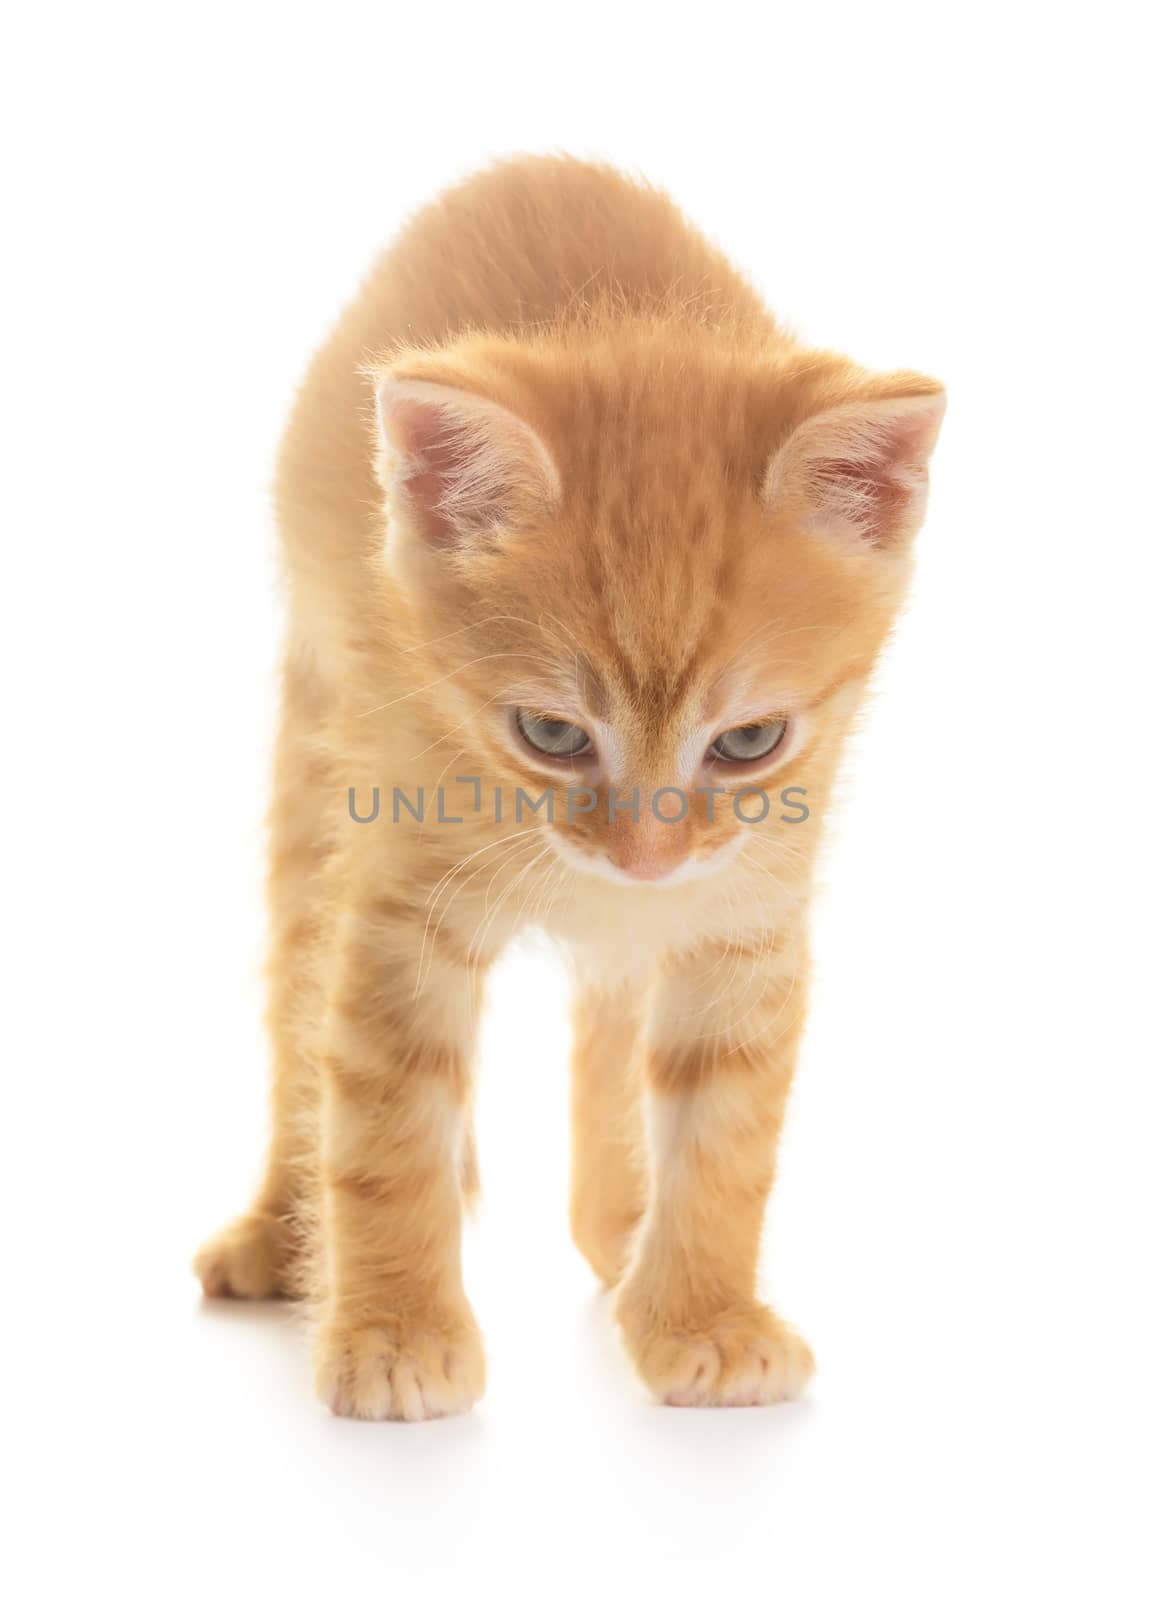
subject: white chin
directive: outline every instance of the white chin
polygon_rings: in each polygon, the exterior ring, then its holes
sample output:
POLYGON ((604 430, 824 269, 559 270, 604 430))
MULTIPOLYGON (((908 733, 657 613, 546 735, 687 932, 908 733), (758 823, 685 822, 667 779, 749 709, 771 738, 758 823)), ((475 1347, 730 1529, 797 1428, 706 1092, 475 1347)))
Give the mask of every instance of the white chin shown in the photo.
POLYGON ((631 889, 668 889, 707 879, 722 871, 736 856, 743 843, 742 835, 736 835, 725 844, 705 858, 688 857, 664 876, 652 879, 633 877, 602 855, 591 855, 570 844, 562 835, 549 830, 547 841, 556 854, 566 865, 585 875, 631 889))

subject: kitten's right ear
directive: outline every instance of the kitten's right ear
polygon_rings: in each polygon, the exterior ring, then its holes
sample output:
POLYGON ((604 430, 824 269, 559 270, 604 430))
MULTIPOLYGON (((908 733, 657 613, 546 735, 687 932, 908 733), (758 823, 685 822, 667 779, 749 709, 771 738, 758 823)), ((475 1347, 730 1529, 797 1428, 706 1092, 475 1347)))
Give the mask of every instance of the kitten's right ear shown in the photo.
POLYGON ((506 407, 467 390, 424 378, 385 371, 376 381, 377 473, 394 512, 426 545, 443 548, 529 522, 554 506, 559 497, 559 477, 546 446, 532 427, 506 407))
POLYGON ((825 409, 804 421, 781 446, 768 470, 762 489, 763 500, 771 509, 790 505, 808 527, 877 548, 896 548, 914 534, 925 512, 929 460, 941 425, 946 403, 945 391, 931 380, 910 375, 875 380, 874 392, 825 409))

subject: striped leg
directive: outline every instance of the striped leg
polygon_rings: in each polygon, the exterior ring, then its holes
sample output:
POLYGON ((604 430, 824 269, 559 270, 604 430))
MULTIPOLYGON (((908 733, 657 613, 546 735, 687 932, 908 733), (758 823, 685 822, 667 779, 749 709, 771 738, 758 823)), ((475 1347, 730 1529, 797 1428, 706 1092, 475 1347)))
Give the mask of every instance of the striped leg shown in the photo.
POLYGON ((484 1367, 481 1339, 463 1290, 460 1258, 464 1160, 468 1133, 474 997, 463 965, 436 954, 417 999, 409 907, 388 902, 347 918, 337 961, 322 1068, 320 1166, 321 1319, 317 1353, 317 1389, 336 1413, 360 1417, 415 1420, 467 1410, 483 1391, 484 1367))
POLYGON ((320 1000, 316 975, 323 919, 326 852, 326 809, 334 784, 319 751, 318 733, 328 712, 320 688, 289 658, 284 670, 284 693, 276 757, 275 796, 270 815, 270 854, 268 879, 269 943, 267 1022, 272 1050, 271 1134, 261 1185, 250 1208, 200 1248, 193 1264, 208 1297, 262 1298, 302 1292, 305 1199, 313 1177, 316 1092, 313 1035, 320 1000))
POLYGON ((813 1371, 812 1357, 802 1338, 755 1298, 762 1216, 775 1172, 776 1148, 798 1047, 804 1003, 805 951, 799 942, 775 947, 765 965, 762 955, 742 952, 737 979, 711 948, 701 949, 666 975, 656 999, 647 1061, 655 1185, 633 1263, 618 1293, 617 1312, 624 1338, 643 1379, 659 1399, 679 1405, 748 1405, 793 1398, 813 1371))
POLYGON ((643 1213, 646 1189, 641 1097, 640 1039, 645 995, 629 988, 610 989, 587 987, 580 990, 575 1007, 571 1099, 572 1134, 570 1210, 571 1232, 578 1248, 607 1287, 614 1285, 621 1275, 637 1224, 643 1213))

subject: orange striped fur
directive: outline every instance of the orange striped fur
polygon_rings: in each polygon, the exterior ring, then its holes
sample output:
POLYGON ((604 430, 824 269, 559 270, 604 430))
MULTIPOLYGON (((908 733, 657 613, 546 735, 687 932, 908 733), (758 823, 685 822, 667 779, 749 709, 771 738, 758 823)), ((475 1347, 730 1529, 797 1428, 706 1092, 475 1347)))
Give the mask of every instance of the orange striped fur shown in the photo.
POLYGON ((512 160, 461 184, 417 216, 375 267, 306 375, 282 448, 276 497, 291 602, 271 827, 269 1020, 274 1056, 273 1131, 264 1180, 249 1212, 204 1247, 195 1263, 207 1295, 307 1294, 316 1300, 318 1390, 340 1414, 414 1419, 464 1410, 482 1393, 485 1358, 460 1275, 460 1223, 477 1174, 470 1128, 471 1069, 485 972, 517 929, 536 922, 570 950, 578 977, 572 1091, 572 1230, 578 1247, 615 1296, 620 1327, 640 1374, 658 1398, 684 1404, 757 1404, 797 1395, 813 1368, 807 1345, 755 1295, 759 1239, 806 1003, 806 909, 814 854, 842 742, 904 594, 943 392, 916 374, 871 375, 839 356, 805 348, 775 323, 753 290, 658 191, 606 168, 561 157, 512 160), (590 753, 557 763, 523 742, 515 708, 586 730, 590 753), (744 725, 786 728, 776 752, 753 768, 724 764, 713 740, 744 725), (753 789, 802 791, 809 817, 747 825, 738 807, 753 789), (512 809, 515 790, 559 795, 555 817, 512 809), (654 820, 647 804, 658 789, 685 797, 674 821, 654 820), (422 821, 393 800, 393 788, 429 796, 422 821), (367 826, 349 816, 351 786, 362 815, 378 787, 381 815, 367 826), (608 790, 640 802, 634 813, 607 805, 608 790))

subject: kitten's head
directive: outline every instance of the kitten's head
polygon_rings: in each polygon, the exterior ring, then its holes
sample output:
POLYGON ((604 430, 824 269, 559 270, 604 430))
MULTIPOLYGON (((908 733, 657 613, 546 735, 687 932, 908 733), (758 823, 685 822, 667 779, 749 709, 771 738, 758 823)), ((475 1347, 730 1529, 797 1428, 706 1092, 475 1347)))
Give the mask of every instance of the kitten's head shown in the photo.
POLYGON ((620 883, 673 884, 721 870, 754 835, 765 791, 777 817, 783 790, 809 792, 787 802, 789 820, 822 797, 837 747, 905 591, 911 541, 924 512, 927 464, 945 408, 942 388, 917 374, 867 375, 839 357, 784 348, 758 353, 722 345, 701 331, 655 325, 599 341, 529 347, 477 336, 439 353, 407 355, 376 373, 379 472, 386 494, 385 572, 402 596, 437 717, 509 793, 554 791, 547 839, 568 864, 620 883))

